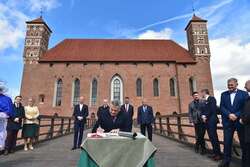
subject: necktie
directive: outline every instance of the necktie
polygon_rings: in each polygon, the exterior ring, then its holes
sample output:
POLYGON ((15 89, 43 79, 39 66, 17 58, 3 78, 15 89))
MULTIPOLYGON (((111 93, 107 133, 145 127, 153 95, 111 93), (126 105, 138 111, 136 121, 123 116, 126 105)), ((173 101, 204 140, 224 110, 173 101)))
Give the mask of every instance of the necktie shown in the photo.
POLYGON ((128 104, 126 104, 126 112, 128 112, 128 104))

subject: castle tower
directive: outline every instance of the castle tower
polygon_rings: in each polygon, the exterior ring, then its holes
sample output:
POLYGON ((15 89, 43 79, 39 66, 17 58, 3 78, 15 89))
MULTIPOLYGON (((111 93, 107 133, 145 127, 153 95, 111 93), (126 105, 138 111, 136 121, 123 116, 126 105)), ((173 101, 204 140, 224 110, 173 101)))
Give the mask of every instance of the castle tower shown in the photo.
POLYGON ((39 58, 43 56, 44 53, 48 50, 48 46, 50 35, 52 32, 51 30, 45 22, 42 17, 41 15, 40 17, 34 20, 26 22, 27 26, 25 42, 24 46, 24 50, 23 55, 25 65, 26 64, 34 64, 38 63, 39 58))
POLYGON ((196 61, 198 61, 201 59, 199 58, 210 60, 210 50, 208 37, 207 24, 207 20, 202 19, 198 17, 194 14, 192 18, 189 22, 185 29, 185 30, 187 34, 187 40, 189 52, 190 52, 196 61))

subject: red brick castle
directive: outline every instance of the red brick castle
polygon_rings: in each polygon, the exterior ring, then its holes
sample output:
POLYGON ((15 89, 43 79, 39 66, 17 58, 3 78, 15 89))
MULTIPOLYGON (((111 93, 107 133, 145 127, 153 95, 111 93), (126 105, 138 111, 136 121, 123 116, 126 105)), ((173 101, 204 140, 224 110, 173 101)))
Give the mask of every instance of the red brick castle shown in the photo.
POLYGON ((21 94, 24 98, 24 104, 30 96, 34 98, 42 113, 52 115, 57 112, 60 115, 72 115, 72 105, 78 102, 80 96, 84 96, 91 112, 95 112, 98 106, 101 105, 104 98, 111 100, 118 99, 122 102, 125 96, 129 96, 134 106, 138 107, 141 103, 142 98, 146 98, 149 104, 153 106, 155 112, 159 112, 162 114, 170 114, 175 111, 178 112, 187 112, 187 106, 191 99, 191 93, 196 90, 207 88, 212 92, 213 88, 210 67, 210 52, 207 28, 207 21, 200 18, 194 15, 185 28, 187 34, 188 50, 171 40, 147 40, 113 39, 65 39, 50 49, 48 49, 49 39, 52 31, 46 23, 41 17, 37 19, 27 22, 27 29, 23 56, 24 66, 21 90, 21 94))

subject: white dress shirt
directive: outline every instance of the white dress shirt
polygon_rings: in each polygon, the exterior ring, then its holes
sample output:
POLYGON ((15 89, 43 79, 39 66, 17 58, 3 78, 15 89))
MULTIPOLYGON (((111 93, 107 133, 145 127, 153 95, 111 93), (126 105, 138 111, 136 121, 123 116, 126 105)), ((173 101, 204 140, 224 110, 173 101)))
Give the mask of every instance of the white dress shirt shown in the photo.
POLYGON ((237 88, 234 92, 230 93, 231 106, 232 105, 233 107, 234 100, 237 92, 237 88))
POLYGON ((128 112, 129 106, 129 104, 125 104, 125 108, 126 112, 128 112))
POLYGON ((82 112, 83 104, 79 104, 80 108, 80 112, 81 110, 82 112))

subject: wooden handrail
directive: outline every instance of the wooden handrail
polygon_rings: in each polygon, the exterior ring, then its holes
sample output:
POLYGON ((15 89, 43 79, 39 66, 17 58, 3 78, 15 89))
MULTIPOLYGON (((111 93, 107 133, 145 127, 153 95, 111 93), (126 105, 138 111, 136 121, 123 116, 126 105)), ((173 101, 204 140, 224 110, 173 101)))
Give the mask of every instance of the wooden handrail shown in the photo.
MULTIPOLYGON (((38 134, 36 138, 36 142, 42 142, 48 140, 49 140, 67 135, 72 134, 74 129, 74 118, 72 117, 60 116, 40 115, 38 119, 38 123, 39 127, 38 130, 38 134)), ((87 118, 86 127, 86 129, 92 128, 96 121, 95 119, 87 118)), ((23 145, 23 142, 19 142, 24 140, 22 137, 18 137, 17 141, 17 148, 23 145)))
MULTIPOLYGON (((155 119, 154 128, 154 132, 155 134, 163 136, 180 142, 191 145, 194 145, 195 133, 193 124, 189 123, 189 117, 188 113, 182 113, 182 114, 162 115, 156 115, 155 119)), ((234 142, 233 147, 236 155, 239 155, 240 146, 238 142, 234 142)), ((223 128, 221 124, 219 124, 217 129, 218 133, 218 134, 222 134, 223 128)), ((220 143, 223 147, 223 142, 224 141, 220 140, 220 143)), ((207 137, 205 141, 210 141, 207 137)), ((219 118, 220 120, 221 122, 221 118, 219 118)), ((240 158, 238 157, 236 156, 236 158, 240 158)))

